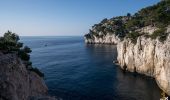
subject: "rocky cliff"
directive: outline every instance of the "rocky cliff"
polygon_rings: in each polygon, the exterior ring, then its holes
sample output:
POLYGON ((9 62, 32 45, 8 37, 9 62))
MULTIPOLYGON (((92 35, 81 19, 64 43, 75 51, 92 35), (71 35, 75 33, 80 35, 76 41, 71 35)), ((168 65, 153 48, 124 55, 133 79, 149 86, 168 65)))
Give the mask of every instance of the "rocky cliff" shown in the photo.
POLYGON ((4 54, 0 53, 0 100, 54 100, 56 99, 48 96, 47 95, 48 89, 44 82, 43 78, 42 78, 32 71, 29 71, 18 56, 15 55, 17 54, 4 54))
POLYGON ((111 35, 112 37, 106 36, 108 35, 101 37, 103 38, 96 38, 94 35, 94 38, 90 38, 89 41, 86 37, 85 39, 86 43, 104 43, 117 44, 117 49, 118 55, 117 60, 120 66, 123 70, 127 70, 131 72, 135 72, 149 76, 153 77, 156 81, 160 88, 164 91, 169 95, 170 95, 170 49, 170 34, 169 36, 170 30, 170 26, 167 27, 165 33, 168 34, 164 40, 165 41, 160 41, 159 36, 155 39, 152 39, 152 38, 145 35, 142 35, 143 32, 148 33, 148 35, 152 35, 159 28, 148 26, 142 28, 137 30, 141 35, 136 38, 136 42, 134 43, 133 39, 129 38, 126 38, 126 37, 122 39, 115 35, 111 35))
POLYGON ((85 37, 83 38, 85 38, 85 42, 91 44, 96 44, 94 43, 99 44, 117 44, 119 40, 119 38, 114 34, 110 34, 108 33, 104 36, 98 36, 92 35, 91 38, 85 37))
MULTIPOLYGON (((117 49, 118 55, 117 60, 120 66, 123 70, 127 70, 131 72, 135 72, 149 76, 154 77, 159 87, 169 95, 170 95, 170 50, 170 35, 167 36, 165 41, 160 41, 158 36, 156 40, 149 37, 142 35, 138 37, 137 38, 137 42, 135 43, 129 38, 125 38, 122 40, 117 36, 113 35, 109 36, 106 35, 105 37, 99 38, 96 37, 88 39, 89 38, 85 38, 85 42, 88 43, 104 43, 117 44, 117 49)), ((157 30, 157 28, 149 26, 137 30, 135 30, 143 34, 143 31, 150 34, 150 35, 154 33, 153 32, 157 30)), ((170 26, 168 26, 167 30, 165 33, 169 34, 170 32, 170 26)))
POLYGON ((85 35, 85 42, 88 43, 102 43, 117 44, 117 50, 118 54, 117 61, 120 65, 120 66, 123 70, 127 70, 131 72, 135 72, 149 76, 154 77, 159 87, 169 95, 170 95, 170 40, 170 1, 168 0, 163 0, 156 4, 142 9, 133 15, 132 16, 129 12, 126 16, 120 16, 102 20, 99 24, 95 24, 90 30, 88 34, 85 35), (110 33, 112 34, 107 34, 110 33))
POLYGON ((125 39, 125 40, 118 43, 117 48, 118 55, 117 59, 122 69, 127 70, 131 72, 136 72, 147 75, 148 76, 154 77, 157 82, 157 83, 161 89, 165 91, 169 96, 170 94, 170 54, 170 34, 167 38, 167 40, 163 42, 160 42, 158 39, 154 40, 150 39, 152 38, 147 38, 143 36, 139 37, 138 36, 137 42, 136 44, 132 43, 132 41, 128 39, 125 39))

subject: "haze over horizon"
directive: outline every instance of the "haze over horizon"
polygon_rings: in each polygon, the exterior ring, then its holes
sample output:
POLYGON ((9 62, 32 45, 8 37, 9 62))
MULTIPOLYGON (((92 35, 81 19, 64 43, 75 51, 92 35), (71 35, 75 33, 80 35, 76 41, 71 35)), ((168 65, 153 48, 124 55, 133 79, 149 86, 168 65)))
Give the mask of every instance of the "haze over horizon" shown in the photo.
POLYGON ((88 32, 92 25, 96 24, 94 23, 99 23, 102 19, 107 18, 111 18, 114 16, 127 15, 125 14, 129 13, 133 14, 142 8, 155 4, 161 0, 128 0, 124 1, 118 0, 68 0, 1 0, 0 7, 1 16, 0 17, 0 35, 1 35, 8 30, 9 30, 18 34, 22 36, 73 36, 79 36, 83 35, 88 32))

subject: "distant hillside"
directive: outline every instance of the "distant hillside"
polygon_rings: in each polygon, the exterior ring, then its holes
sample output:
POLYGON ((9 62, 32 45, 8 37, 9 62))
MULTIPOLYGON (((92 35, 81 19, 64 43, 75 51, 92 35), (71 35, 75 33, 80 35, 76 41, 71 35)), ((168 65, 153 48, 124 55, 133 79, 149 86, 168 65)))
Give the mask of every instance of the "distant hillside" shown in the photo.
POLYGON ((166 32, 166 28, 170 23, 170 0, 163 0, 155 5, 144 8, 139 11, 133 15, 132 15, 129 13, 128 12, 126 16, 122 16, 114 17, 110 19, 104 19, 99 23, 92 26, 92 29, 90 29, 89 33, 84 36, 87 38, 94 38, 94 36, 101 38, 105 36, 107 35, 105 34, 114 34, 119 37, 122 38, 126 37, 129 38, 130 38, 135 42, 137 37, 141 35, 145 35, 154 39, 160 36, 160 40, 163 41, 165 40, 167 35, 166 32), (152 27, 150 28, 155 30, 150 34, 146 33, 149 31, 144 31, 138 30, 143 28, 147 26, 152 27))
POLYGON ((89 33, 85 35, 85 42, 88 43, 111 44, 116 44, 117 50, 117 61, 113 61, 115 62, 120 65, 120 66, 124 71, 128 71, 143 74, 147 76, 153 77, 156 81, 158 85, 164 92, 170 96, 170 61, 170 0, 163 0, 155 5, 144 8, 139 11, 133 15, 129 13, 125 16, 114 17, 110 19, 103 19, 99 24, 95 24, 92 28, 89 33))

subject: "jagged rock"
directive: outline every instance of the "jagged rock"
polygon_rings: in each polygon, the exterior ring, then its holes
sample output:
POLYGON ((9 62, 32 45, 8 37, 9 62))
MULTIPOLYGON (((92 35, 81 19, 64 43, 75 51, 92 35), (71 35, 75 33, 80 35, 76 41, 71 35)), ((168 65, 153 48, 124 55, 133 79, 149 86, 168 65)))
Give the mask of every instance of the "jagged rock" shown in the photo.
MULTIPOLYGON (((48 90, 48 89, 44 82, 42 78, 37 75, 37 74, 26 69, 25 65, 22 62, 15 54, 0 54, 0 100, 30 100, 30 97, 37 97, 46 98, 48 90)), ((55 100, 53 99, 41 99, 44 100, 55 100)))
POLYGON ((101 37, 93 35, 92 38, 89 38, 85 36, 84 39, 85 37, 85 41, 86 43, 95 44, 93 43, 100 44, 117 44, 117 43, 119 40, 118 36, 117 36, 114 34, 107 33, 106 36, 101 37))

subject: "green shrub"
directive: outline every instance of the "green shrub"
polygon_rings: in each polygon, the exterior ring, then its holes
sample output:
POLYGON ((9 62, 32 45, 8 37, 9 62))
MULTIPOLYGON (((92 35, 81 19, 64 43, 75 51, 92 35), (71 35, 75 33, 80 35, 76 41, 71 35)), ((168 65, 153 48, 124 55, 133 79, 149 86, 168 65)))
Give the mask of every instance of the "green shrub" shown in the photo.
POLYGON ((28 61, 24 64, 26 64, 26 67, 31 66, 32 66, 32 62, 30 61, 28 61))
POLYGON ((20 49, 22 45, 18 42, 19 40, 19 36, 16 34, 9 31, 7 31, 2 38, 1 36, 0 39, 0 50, 7 52, 7 53, 12 52, 16 52, 20 49))
POLYGON ((23 47, 23 43, 19 42, 19 36, 16 34, 9 31, 5 33, 3 37, 0 37, 0 51, 2 51, 4 53, 8 53, 13 52, 19 55, 17 56, 19 57, 23 60, 24 60, 23 62, 28 70, 32 71, 36 73, 41 77, 45 77, 43 76, 45 75, 36 68, 32 68, 32 62, 30 61, 30 57, 29 53, 33 52, 32 51, 28 46, 23 47))
POLYGON ((167 38, 168 33, 165 33, 159 37, 159 40, 160 42, 164 42, 167 38))
POLYGON ((25 52, 24 50, 20 50, 18 53, 18 55, 21 59, 25 61, 29 61, 30 59, 30 55, 25 52))
POLYGON ((141 35, 137 32, 132 32, 127 34, 127 38, 130 38, 134 44, 135 43, 137 42, 137 38, 141 35))
POLYGON ((88 39, 91 39, 91 37, 92 39, 91 34, 87 34, 84 36, 88 39))
MULTIPOLYGON (((126 16, 120 16, 111 18, 110 20, 106 19, 103 19, 99 24, 95 24, 92 28, 96 30, 95 32, 92 32, 88 33, 96 36, 99 36, 99 32, 103 32, 104 35, 106 35, 106 33, 113 33, 118 36, 123 38, 126 36, 130 38, 135 42, 139 34, 135 32, 134 31, 140 28, 147 26, 153 26, 161 29, 156 31, 150 36, 151 35, 146 35, 146 37, 151 37, 152 39, 156 39, 159 35, 159 39, 162 41, 166 39, 166 35, 162 29, 168 26, 170 23, 170 0, 163 0, 158 3, 152 6, 147 7, 142 9, 133 15, 132 16, 129 12, 126 16), (132 30, 132 34, 131 32, 132 30)), ((90 35, 89 36, 90 38, 90 35)))
POLYGON ((163 28, 161 28, 153 32, 153 34, 149 36, 153 39, 156 39, 159 35, 160 37, 164 35, 165 35, 165 30, 167 29, 163 28))
POLYGON ((43 73, 37 68, 29 68, 30 71, 34 72, 41 77, 44 77, 44 73, 43 73))
POLYGON ((109 20, 106 18, 102 20, 101 23, 105 23, 109 20))
POLYGON ((23 49, 24 52, 27 53, 31 53, 33 51, 27 46, 26 45, 23 49))

